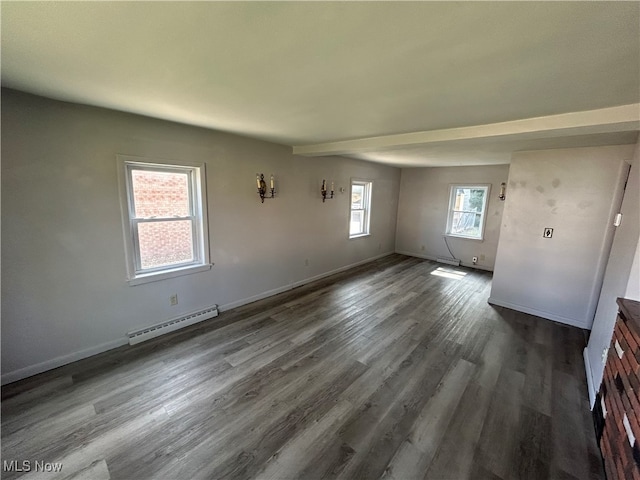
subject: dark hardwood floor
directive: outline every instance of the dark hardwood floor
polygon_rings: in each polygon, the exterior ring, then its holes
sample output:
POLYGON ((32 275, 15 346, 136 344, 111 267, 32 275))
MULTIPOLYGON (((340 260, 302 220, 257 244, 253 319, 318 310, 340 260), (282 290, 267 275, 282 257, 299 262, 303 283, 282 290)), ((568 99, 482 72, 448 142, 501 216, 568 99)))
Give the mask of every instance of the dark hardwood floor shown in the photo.
POLYGON ((586 338, 581 330, 487 304, 491 274, 398 255, 391 256, 280 295, 223 313, 218 318, 133 347, 123 347, 2 388, 2 461, 31 461, 32 472, 4 471, 2 478, 172 479, 298 479, 334 478, 355 479, 604 479, 589 412, 582 354, 586 338), (62 462, 62 471, 55 474, 32 471, 36 462, 62 462))

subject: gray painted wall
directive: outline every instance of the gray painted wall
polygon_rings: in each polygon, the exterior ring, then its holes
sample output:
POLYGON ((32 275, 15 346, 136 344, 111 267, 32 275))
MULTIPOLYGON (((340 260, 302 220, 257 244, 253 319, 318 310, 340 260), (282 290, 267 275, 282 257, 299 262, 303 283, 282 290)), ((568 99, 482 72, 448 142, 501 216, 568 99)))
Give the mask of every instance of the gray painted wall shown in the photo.
POLYGON ((394 251, 400 169, 338 157, 312 159, 292 156, 290 148, 238 136, 113 111, 54 101, 5 89, 2 97, 2 382, 24 377, 124 343, 126 332, 216 304, 226 309, 284 290, 312 279, 394 251), (115 154, 206 162, 211 255, 214 266, 210 271, 131 287, 127 284, 115 154), (349 181, 351 177, 373 180, 371 236, 348 240, 349 181), (255 172, 276 175, 277 198, 261 204, 255 189, 255 172), (347 192, 323 204, 318 190, 324 177, 347 192), (177 292, 180 304, 170 307, 169 296, 177 292))
MULTIPOLYGON (((281 291, 395 250, 429 259, 449 255, 442 238, 445 227, 450 183, 491 183, 492 187, 484 242, 450 238, 451 250, 468 265, 473 255, 486 256, 477 267, 492 270, 497 251, 492 299, 524 311, 590 328, 613 232, 610 225, 621 191, 620 180, 626 161, 631 161, 633 146, 527 152, 516 154, 510 171, 508 166, 407 169, 398 169, 345 158, 307 158, 292 156, 289 148, 238 136, 102 109, 64 103, 2 89, 2 382, 14 380, 123 344, 128 331, 212 305, 231 308, 281 291), (211 271, 132 287, 127 285, 115 157, 117 153, 207 163, 211 255, 215 265, 211 271), (323 205, 318 191, 323 177, 348 190, 350 177, 373 180, 372 235, 348 241, 348 193, 340 194, 323 205), (255 191, 255 173, 276 174, 278 197, 261 204, 255 191), (497 199, 499 184, 509 178, 506 203, 497 199), (542 239, 542 227, 555 227, 553 240, 542 239), (169 296, 178 293, 179 306, 169 307, 169 296)), ((615 315, 614 297, 624 295, 639 299, 639 153, 636 145, 635 162, 623 209, 626 219, 616 234, 606 278, 616 280, 615 287, 605 281, 586 360, 593 357, 591 373, 599 385, 599 355, 610 339, 615 315)))
POLYGON ((472 266, 472 256, 479 256, 478 268, 493 270, 500 231, 500 226, 504 203, 498 199, 500 184, 507 181, 509 165, 495 165, 494 166, 460 167, 407 168, 402 170, 396 241, 396 250, 405 254, 432 259, 451 256, 445 244, 443 237, 446 227, 449 199, 450 185, 458 183, 479 184, 491 184, 484 239, 481 241, 461 238, 447 237, 447 241, 456 258, 462 260, 463 265, 472 266))
POLYGON ((491 293, 489 302, 584 328, 591 328, 613 234, 613 217, 622 195, 623 177, 633 153, 634 145, 523 152, 514 154, 509 172, 508 193, 504 212, 491 293), (549 239, 543 237, 544 227, 554 228, 553 237, 549 239))
POLYGON ((617 297, 626 297, 640 301, 640 289, 638 285, 639 268, 638 263, 638 253, 640 246, 640 143, 637 143, 633 157, 628 181, 621 208, 623 219, 621 225, 615 229, 615 235, 607 265, 603 283, 588 345, 585 351, 585 360, 589 390, 592 404, 602 379, 604 366, 602 359, 603 350, 609 347, 613 332, 618 309, 616 301, 617 297))
MULTIPOLYGON (((640 240, 636 249, 636 250, 632 264, 631 271, 627 285, 627 288, 625 293, 625 297, 635 300, 640 301, 640 240)), ((639 207, 637 211, 640 211, 639 207)))

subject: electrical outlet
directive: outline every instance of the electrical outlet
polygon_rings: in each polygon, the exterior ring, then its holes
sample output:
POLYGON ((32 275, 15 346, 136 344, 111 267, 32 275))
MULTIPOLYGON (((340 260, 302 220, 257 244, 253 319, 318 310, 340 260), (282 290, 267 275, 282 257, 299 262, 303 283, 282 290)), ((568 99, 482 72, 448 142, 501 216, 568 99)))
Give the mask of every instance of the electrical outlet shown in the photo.
POLYGON ((177 294, 174 294, 170 296, 170 305, 173 306, 177 305, 178 303, 178 298, 177 294))
POLYGON ((478 260, 478 257, 477 256, 473 256, 472 259, 473 264, 477 264, 478 260))

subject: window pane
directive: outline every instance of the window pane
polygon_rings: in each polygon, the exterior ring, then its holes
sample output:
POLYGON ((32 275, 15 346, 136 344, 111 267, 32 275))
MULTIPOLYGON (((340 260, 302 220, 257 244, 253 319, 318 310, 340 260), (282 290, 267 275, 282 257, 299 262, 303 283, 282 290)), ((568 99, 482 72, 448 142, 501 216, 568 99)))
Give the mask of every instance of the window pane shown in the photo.
POLYGON ((362 185, 352 185, 352 192, 351 209, 363 209, 364 195, 365 187, 362 185))
POLYGON ((350 231, 350 235, 354 235, 359 234, 364 232, 364 211, 351 211, 350 231))
POLYGON ((455 194, 454 210, 459 210, 472 211, 481 213, 483 209, 484 199, 486 193, 486 189, 468 188, 457 187, 455 194))
POLYGON ((192 224, 191 220, 180 220, 178 221, 166 221, 143 223, 138 223, 138 233, 141 268, 146 269, 190 262, 194 260, 192 224))
POLYGON ((477 213, 461 212, 453 212, 451 233, 461 235, 480 238, 481 234, 481 215, 477 213))
POLYGON ((138 218, 155 218, 181 216, 190 216, 189 195, 189 176, 185 173, 136 170, 131 170, 134 207, 134 215, 138 218))

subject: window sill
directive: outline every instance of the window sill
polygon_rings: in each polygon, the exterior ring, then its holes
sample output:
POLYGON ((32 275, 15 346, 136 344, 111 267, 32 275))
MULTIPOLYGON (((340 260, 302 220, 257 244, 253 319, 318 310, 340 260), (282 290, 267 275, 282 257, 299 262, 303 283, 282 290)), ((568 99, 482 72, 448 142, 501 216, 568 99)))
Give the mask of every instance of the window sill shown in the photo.
POLYGON ((448 233, 444 234, 445 237, 469 240, 478 241, 482 242, 484 239, 483 237, 477 238, 479 237, 473 237, 458 235, 448 233))
POLYGON ((359 238, 366 237, 370 236, 370 233, 363 233, 365 234, 361 234, 350 236, 349 235, 349 239, 355 239, 359 238))
POLYGON ((211 269, 213 264, 206 264, 202 265, 199 265, 184 267, 153 273, 139 275, 128 280, 129 287, 163 280, 167 279, 196 273, 209 270, 211 269))

